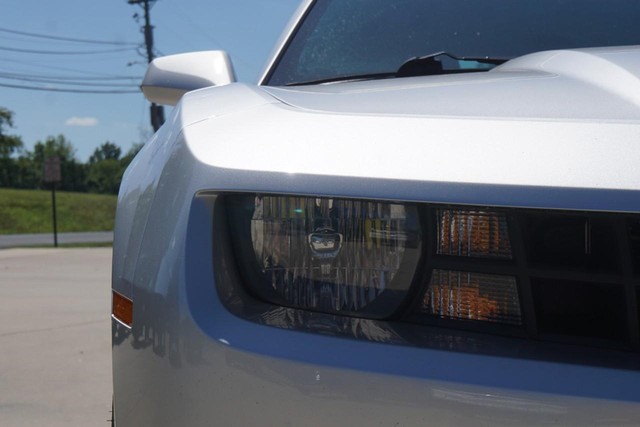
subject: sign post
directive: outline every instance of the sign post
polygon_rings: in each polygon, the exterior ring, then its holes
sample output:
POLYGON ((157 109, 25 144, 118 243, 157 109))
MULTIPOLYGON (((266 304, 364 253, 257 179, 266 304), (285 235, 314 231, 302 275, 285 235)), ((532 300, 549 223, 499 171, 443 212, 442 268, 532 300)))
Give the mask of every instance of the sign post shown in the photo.
POLYGON ((58 247, 56 207, 56 184, 61 181, 60 158, 57 156, 47 157, 44 163, 44 177, 43 181, 46 183, 51 183, 52 195, 52 216, 54 240, 54 247, 58 247))

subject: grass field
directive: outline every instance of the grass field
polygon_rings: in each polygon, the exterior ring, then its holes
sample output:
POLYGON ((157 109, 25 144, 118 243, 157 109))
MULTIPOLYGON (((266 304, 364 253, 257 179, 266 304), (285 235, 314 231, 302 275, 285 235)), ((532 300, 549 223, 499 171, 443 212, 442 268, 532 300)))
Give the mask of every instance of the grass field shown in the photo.
MULTIPOLYGON (((23 190, 0 188, 0 234, 47 233, 52 231, 51 191, 23 190)), ((107 231, 113 230, 117 196, 82 193, 56 192, 58 232, 107 231)))

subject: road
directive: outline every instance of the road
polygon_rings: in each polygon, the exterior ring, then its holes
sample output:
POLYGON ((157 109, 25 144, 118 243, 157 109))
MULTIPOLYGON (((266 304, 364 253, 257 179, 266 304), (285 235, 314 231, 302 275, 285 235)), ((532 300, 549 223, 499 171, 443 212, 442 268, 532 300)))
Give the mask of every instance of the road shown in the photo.
MULTIPOLYGON (((42 234, 28 234, 6 235, 0 235, 0 248, 6 248, 42 245, 53 245, 54 241, 52 232, 42 234)), ((106 232, 85 232, 63 233, 58 233, 58 240, 59 244, 92 243, 108 243, 113 241, 113 232, 108 231, 106 232)))
POLYGON ((111 248, 106 248, 77 249, 0 249, 0 426, 66 426, 109 426, 112 388, 111 382, 110 327, 110 278, 111 248))

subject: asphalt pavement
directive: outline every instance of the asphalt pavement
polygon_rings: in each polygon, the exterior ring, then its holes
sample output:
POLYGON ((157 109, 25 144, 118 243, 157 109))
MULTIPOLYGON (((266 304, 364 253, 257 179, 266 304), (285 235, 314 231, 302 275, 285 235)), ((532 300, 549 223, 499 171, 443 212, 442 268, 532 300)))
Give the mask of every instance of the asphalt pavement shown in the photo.
POLYGON ((80 249, 0 249, 0 427, 22 426, 109 426, 112 392, 110 331, 110 280, 111 248, 84 248, 80 249))
MULTIPOLYGON (((0 248, 6 248, 32 246, 54 245, 54 239, 53 233, 45 233, 43 234, 26 234, 0 235, 0 248)), ((91 243, 108 243, 113 241, 113 232, 109 231, 103 232, 86 232, 58 233, 58 244, 64 244, 91 243)))

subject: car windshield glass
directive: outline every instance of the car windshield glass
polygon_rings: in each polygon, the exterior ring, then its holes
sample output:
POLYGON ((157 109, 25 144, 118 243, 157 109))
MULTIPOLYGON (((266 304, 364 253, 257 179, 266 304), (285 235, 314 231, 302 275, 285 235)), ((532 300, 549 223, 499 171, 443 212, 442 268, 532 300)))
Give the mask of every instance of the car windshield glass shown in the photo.
MULTIPOLYGON (((538 51, 555 49, 612 46, 640 44, 640 1, 635 0, 333 0, 317 0, 267 78, 270 85, 280 85, 337 80, 360 76, 391 77, 407 59, 433 54, 437 52, 448 52, 458 58, 511 58, 538 51)), ((475 70, 480 71, 491 69, 494 65, 463 60, 444 63, 443 69, 475 70)))

